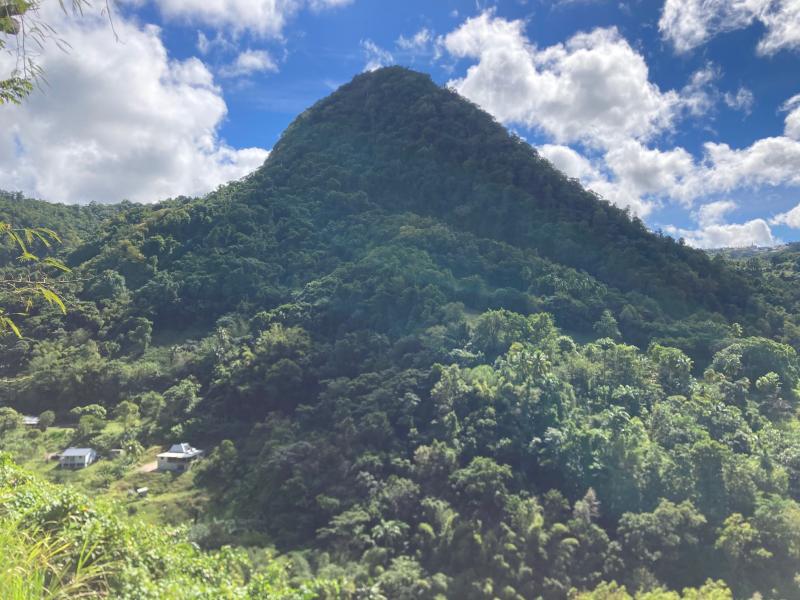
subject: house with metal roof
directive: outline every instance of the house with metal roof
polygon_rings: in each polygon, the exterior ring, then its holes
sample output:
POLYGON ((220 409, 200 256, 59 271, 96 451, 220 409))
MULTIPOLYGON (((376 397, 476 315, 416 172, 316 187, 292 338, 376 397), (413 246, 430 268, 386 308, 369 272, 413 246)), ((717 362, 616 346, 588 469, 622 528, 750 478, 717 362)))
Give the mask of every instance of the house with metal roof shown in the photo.
POLYGON ((164 471, 183 472, 189 469, 192 464, 203 455, 203 451, 195 448, 187 443, 173 444, 166 453, 164 452, 157 455, 157 467, 159 471, 164 471))
POLYGON ((80 448, 70 447, 59 454, 59 464, 60 468, 75 469, 85 468, 97 460, 97 454, 95 450, 91 448, 80 448))

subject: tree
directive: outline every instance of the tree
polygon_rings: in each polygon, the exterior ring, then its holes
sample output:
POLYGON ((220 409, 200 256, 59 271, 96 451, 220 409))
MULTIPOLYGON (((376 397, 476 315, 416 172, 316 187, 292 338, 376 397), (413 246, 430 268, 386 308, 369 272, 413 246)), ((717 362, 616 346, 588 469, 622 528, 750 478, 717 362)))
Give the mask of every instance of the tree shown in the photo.
POLYGON ((648 350, 648 356, 657 365, 658 380, 667 395, 681 395, 686 396, 691 392, 692 376, 692 360, 678 349, 665 347, 658 344, 652 344, 648 350))
POLYGON ((23 423, 22 415, 10 407, 0 407, 0 433, 5 433, 22 427, 23 423))
POLYGON ((78 425, 76 429, 76 435, 79 440, 87 440, 103 430, 105 426, 105 420, 93 414, 85 414, 80 417, 78 425))
POLYGON ((134 403, 128 400, 126 400, 119 403, 112 412, 113 418, 126 424, 139 419, 139 407, 134 403))
POLYGON ((38 426, 40 430, 44 432, 51 426, 52 426, 55 420, 55 415, 54 411, 50 410, 46 410, 39 415, 39 421, 38 426))
POLYGON ((231 440, 226 439, 221 442, 218 447, 213 450, 208 459, 204 461, 196 476, 197 483, 206 487, 213 491, 222 492, 226 490, 234 480, 239 461, 238 453, 234 444, 231 440))
POLYGON ((170 414, 180 417, 189 414, 200 400, 199 395, 200 386, 194 379, 184 379, 168 389, 163 394, 163 399, 170 414))
POLYGON ((151 340, 153 326, 151 321, 143 317, 138 317, 134 320, 132 329, 128 333, 126 338, 131 351, 140 354, 146 351, 150 344, 151 340))
POLYGON ((157 420, 165 406, 166 402, 163 396, 157 392, 149 391, 142 395, 139 402, 142 416, 148 419, 157 420))
POLYGON ((505 504, 507 493, 507 483, 512 477, 511 469, 506 465, 497 464, 494 460, 486 457, 475 457, 466 468, 455 471, 450 477, 450 483, 460 498, 480 516, 495 515, 499 513, 505 504))
POLYGON ((779 376, 773 372, 769 372, 756 380, 755 385, 761 403, 766 409, 768 414, 774 417, 784 417, 791 415, 791 404, 784 399, 781 393, 781 382, 779 376))
POLYGON ((618 534, 623 547, 627 568, 632 572, 636 565, 652 571, 661 581, 669 581, 671 585, 693 584, 693 580, 702 574, 702 565, 698 555, 706 519, 688 500, 677 505, 663 498, 657 507, 652 513, 626 513, 621 517, 618 528, 618 534))
POLYGON ((770 373, 776 374, 780 382, 781 389, 787 401, 792 402, 796 400, 796 389, 800 380, 800 368, 796 351, 791 347, 766 338, 753 337, 737 340, 732 344, 715 354, 711 366, 715 370, 726 375, 731 381, 745 377, 754 385, 759 378, 770 373))
POLYGON ((616 341, 620 339, 621 335, 618 326, 617 321, 610 310, 607 309, 602 312, 601 318, 594 324, 594 331, 602 338, 610 338, 616 341))
POLYGON ((88 405, 76 407, 70 410, 70 414, 79 418, 85 415, 90 415, 100 419, 105 419, 107 414, 106 408, 98 404, 92 404, 88 405))

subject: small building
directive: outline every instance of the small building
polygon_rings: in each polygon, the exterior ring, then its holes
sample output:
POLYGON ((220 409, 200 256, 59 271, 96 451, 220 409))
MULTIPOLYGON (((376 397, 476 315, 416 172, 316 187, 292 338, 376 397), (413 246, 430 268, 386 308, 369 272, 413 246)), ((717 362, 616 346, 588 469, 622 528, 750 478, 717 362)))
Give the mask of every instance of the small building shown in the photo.
POLYGON ((123 449, 118 448, 114 448, 110 450, 109 454, 112 459, 114 459, 119 458, 125 456, 125 450, 123 449))
POLYGON ((23 415, 23 425, 28 426, 35 427, 39 425, 40 421, 39 417, 27 415, 23 415))
POLYGON ((60 468, 75 469, 85 468, 97 460, 97 454, 95 450, 90 448, 73 448, 67 449, 60 453, 59 458, 59 464, 60 468))
POLYGON ((183 472, 189 469, 193 462, 202 457, 203 451, 192 447, 187 443, 173 444, 168 451, 157 455, 157 467, 159 471, 164 471, 183 472))

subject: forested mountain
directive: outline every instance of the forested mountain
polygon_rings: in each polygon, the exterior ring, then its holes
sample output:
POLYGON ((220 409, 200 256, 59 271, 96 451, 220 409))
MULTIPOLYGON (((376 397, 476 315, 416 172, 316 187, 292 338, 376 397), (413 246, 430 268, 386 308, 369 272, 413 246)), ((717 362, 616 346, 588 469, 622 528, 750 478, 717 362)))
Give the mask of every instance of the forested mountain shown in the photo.
POLYGON ((212 549, 254 530, 313 572, 353 582, 347 593, 362 598, 627 598, 610 581, 633 591, 703 586, 708 578, 724 580, 685 597, 735 597, 800 598, 800 432, 796 415, 799 384, 797 306, 791 282, 770 263, 737 262, 703 253, 648 231, 642 223, 570 180, 472 104, 423 75, 396 67, 359 76, 297 118, 258 171, 201 199, 178 198, 153 205, 74 209, 3 198, 0 217, 49 225, 72 210, 64 256, 73 270, 65 284, 66 316, 38 306, 24 322, 25 339, 0 338, 0 402, 24 412, 55 410, 59 419, 76 421, 74 444, 132 448, 184 439, 213 450, 194 480, 209 496, 199 520, 227 525, 199 541, 212 549), (102 429, 107 412, 125 424, 112 436, 102 429))
POLYGON ((95 203, 85 206, 56 204, 24 197, 22 193, 13 193, 0 190, 0 221, 13 223, 17 226, 26 227, 44 227, 57 231, 68 248, 74 247, 87 240, 97 237, 100 233, 102 224, 114 215, 126 209, 130 203, 100 205, 95 203))

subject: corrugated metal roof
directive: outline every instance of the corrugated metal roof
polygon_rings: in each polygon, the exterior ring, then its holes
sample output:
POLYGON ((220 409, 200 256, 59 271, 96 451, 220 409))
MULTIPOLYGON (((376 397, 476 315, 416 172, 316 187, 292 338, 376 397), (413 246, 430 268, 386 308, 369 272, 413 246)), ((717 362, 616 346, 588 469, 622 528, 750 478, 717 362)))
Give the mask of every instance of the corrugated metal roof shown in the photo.
POLYGON ((179 444, 173 444, 166 453, 164 452, 157 455, 158 457, 171 458, 186 458, 198 455, 202 453, 202 451, 192 447, 189 443, 181 443, 179 444))
POLYGON ((64 457, 73 456, 85 456, 92 453, 94 449, 88 448, 69 448, 60 453, 60 456, 64 457))

